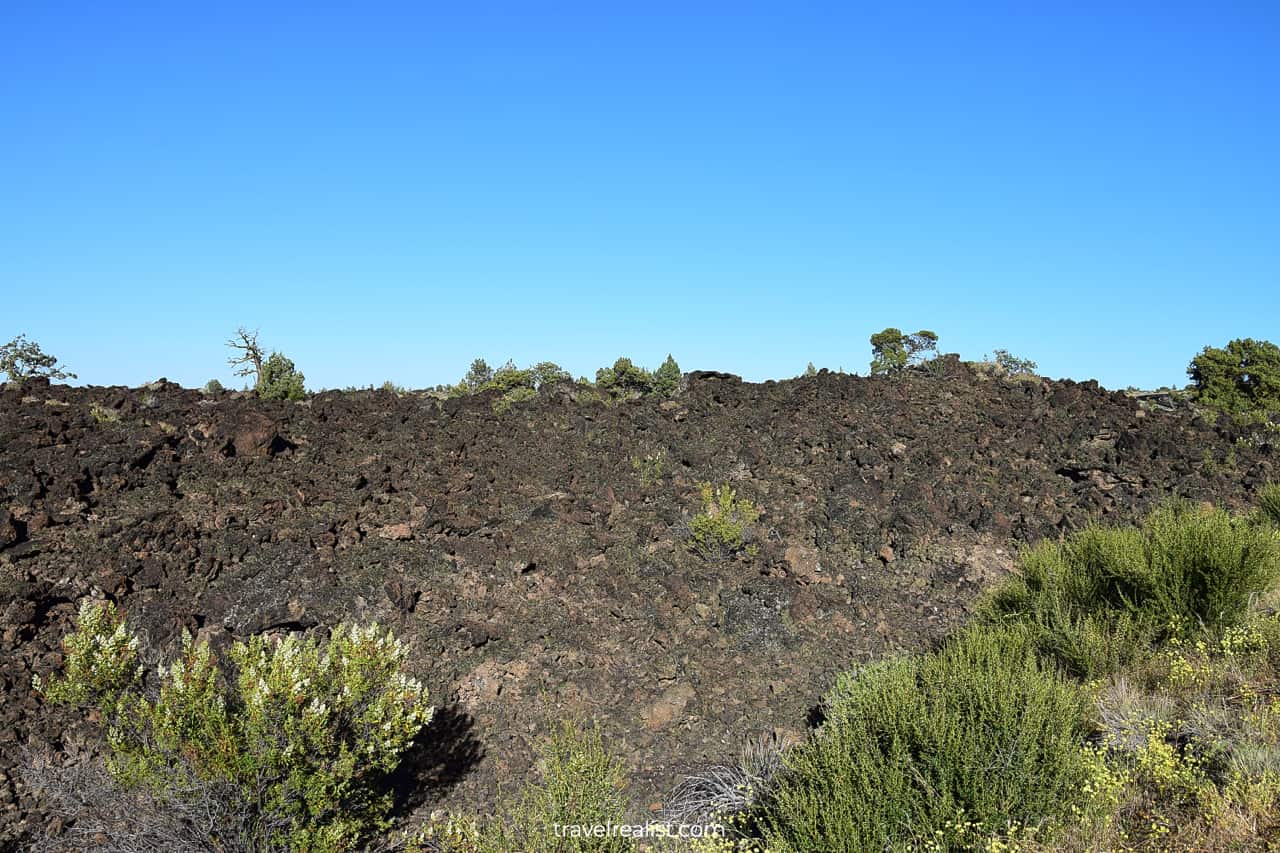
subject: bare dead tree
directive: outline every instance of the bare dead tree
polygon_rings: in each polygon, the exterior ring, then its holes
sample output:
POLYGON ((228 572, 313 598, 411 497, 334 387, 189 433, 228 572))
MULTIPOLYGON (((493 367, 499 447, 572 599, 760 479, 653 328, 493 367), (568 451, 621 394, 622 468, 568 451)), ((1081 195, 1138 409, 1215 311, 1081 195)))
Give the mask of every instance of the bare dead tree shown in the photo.
POLYGON ((237 369, 236 376, 254 376, 256 385, 260 385, 263 379, 264 367, 264 360, 263 351, 258 342, 258 330, 250 332, 243 327, 239 327, 235 337, 227 341, 227 346, 240 353, 228 359, 229 364, 237 369))

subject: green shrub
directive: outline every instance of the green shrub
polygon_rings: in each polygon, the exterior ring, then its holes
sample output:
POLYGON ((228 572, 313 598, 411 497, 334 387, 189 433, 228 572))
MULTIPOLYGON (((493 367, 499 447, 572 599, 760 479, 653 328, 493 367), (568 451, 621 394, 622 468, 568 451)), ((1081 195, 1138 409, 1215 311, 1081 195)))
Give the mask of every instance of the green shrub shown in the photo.
POLYGON ((505 393, 518 388, 536 389, 536 378, 534 372, 529 369, 521 369, 509 360, 506 364, 494 371, 492 377, 477 388, 477 392, 494 391, 505 393))
POLYGON ((46 681, 34 676, 33 686, 51 702, 78 705, 91 704, 101 699, 112 705, 125 690, 142 679, 144 669, 138 662, 139 639, 130 633, 114 604, 86 599, 79 609, 76 630, 63 639, 63 672, 46 681))
POLYGON ((667 465, 667 454, 665 450, 660 450, 654 453, 646 454, 643 458, 637 455, 631 458, 632 469, 638 474, 642 485, 649 486, 659 482, 665 474, 667 465))
POLYGON ((202 388, 203 393, 210 395, 215 395, 224 392, 225 388, 220 381, 215 378, 209 380, 202 388))
POLYGON ((25 335, 20 335, 0 347, 0 374, 4 374, 10 382, 20 383, 28 379, 40 377, 51 379, 77 378, 75 374, 68 372, 57 366, 57 358, 42 351, 38 343, 27 340, 25 335))
POLYGON ((254 388, 263 399, 288 400, 302 400, 305 396, 304 375, 295 368, 294 362, 279 352, 273 352, 263 365, 261 377, 254 388))
POLYGON ((503 394, 492 406, 495 413, 506 413, 513 405, 536 397, 537 393, 533 388, 526 386, 518 386, 503 394))
POLYGON ((1275 527, 1280 528, 1280 483, 1272 483, 1265 486, 1260 490, 1258 498, 1258 506, 1263 518, 1275 527))
POLYGON ((1270 532, 1218 509, 1208 509, 1185 503, 1171 503, 1150 514, 1140 528, 1089 527, 1060 543, 1044 542, 1023 555, 1021 576, 1010 580, 990 594, 980 611, 986 620, 1030 626, 1044 652, 1054 655, 1070 671, 1087 677, 1112 672, 1139 653, 1173 637, 1186 638, 1198 631, 1215 631, 1238 623, 1245 615, 1252 597, 1270 588, 1280 574, 1276 542, 1270 532))
POLYGON ((750 500, 738 497, 736 491, 728 485, 714 487, 709 483, 703 483, 699 494, 701 510, 690 519, 688 544, 691 550, 707 559, 727 559, 742 551, 752 557, 758 548, 748 540, 753 534, 751 527, 759 518, 762 512, 750 500))
MULTIPOLYGON (((445 389, 451 397, 496 390, 504 397, 500 404, 504 410, 514 403, 533 396, 526 391, 535 391, 556 383, 574 381, 569 373, 553 362, 545 361, 528 368, 519 368, 511 361, 494 371, 483 359, 476 359, 460 382, 445 389)), ((594 389, 607 395, 606 400, 633 399, 650 394, 669 396, 679 391, 684 376, 670 354, 658 370, 651 372, 634 364, 628 358, 620 358, 611 366, 597 371, 594 389)), ((593 384, 584 378, 577 381, 585 386, 593 384)))
POLYGON ((392 796, 386 780, 432 714, 422 685, 400 673, 409 650, 377 626, 336 628, 326 642, 290 636, 276 643, 258 636, 232 646, 228 671, 221 670, 209 645, 184 634, 180 655, 167 667, 161 667, 155 689, 144 690, 138 646, 113 604, 87 601, 81 605, 77 630, 65 639, 63 672, 34 686, 50 702, 95 708, 106 726, 110 782, 126 795, 112 800, 108 792, 95 792, 84 822, 119 826, 121 815, 102 812, 128 802, 142 811, 137 817, 140 838, 166 823, 207 849, 342 851, 354 849, 387 825, 392 796))
POLYGON ((120 422, 120 413, 115 409, 107 407, 95 402, 90 407, 90 415, 97 424, 116 423, 120 422))
POLYGON ((889 327, 871 336, 870 340, 873 350, 873 358, 871 364, 871 375, 900 373, 909 366, 924 360, 926 353, 935 352, 939 335, 931 331, 922 330, 910 335, 903 334, 900 329, 889 327))
POLYGON ((1088 786, 1099 760, 1084 744, 1091 727, 1087 693, 1060 677, 1040 659, 1025 633, 1017 630, 969 630, 932 654, 883 661, 840 676, 824 703, 825 721, 809 740, 790 751, 759 822, 772 849, 787 851, 871 851, 912 849, 964 849, 973 837, 1032 834, 1044 841, 1077 809, 1087 813, 1091 805, 1088 786))
POLYGON ((1191 362, 1186 370, 1194 385, 1197 402, 1216 411, 1248 419, 1253 419, 1280 412, 1280 347, 1268 341, 1239 339, 1229 342, 1225 348, 1206 347, 1191 362))
POLYGON ((527 785, 519 799, 504 804, 487 820, 454 816, 428 829, 423 840, 437 840, 453 853, 568 853, 572 851, 599 853, 620 853, 637 849, 631 840, 620 837, 570 837, 571 828, 626 823, 625 769, 621 761, 606 751, 598 726, 584 729, 566 720, 554 734, 539 746, 539 782, 527 785))
POLYGON ((648 370, 633 364, 629 358, 619 357, 612 367, 600 368, 596 374, 596 386, 614 397, 624 398, 639 397, 650 393, 653 389, 653 376, 648 370))

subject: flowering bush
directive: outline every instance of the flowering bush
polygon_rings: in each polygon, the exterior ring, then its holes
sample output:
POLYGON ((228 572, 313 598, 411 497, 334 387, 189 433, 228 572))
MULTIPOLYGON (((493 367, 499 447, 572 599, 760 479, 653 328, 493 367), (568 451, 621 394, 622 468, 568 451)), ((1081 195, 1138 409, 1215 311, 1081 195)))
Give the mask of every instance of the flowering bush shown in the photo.
MULTIPOLYGON (((138 665, 138 642, 112 603, 86 601, 80 608, 78 629, 64 640, 64 672, 35 686, 49 701, 96 708, 106 725, 110 779, 121 790, 140 794, 155 810, 208 815, 202 841, 216 849, 293 849, 315 851, 350 851, 386 825, 393 798, 385 781, 432 714, 423 685, 401 673, 409 649, 379 626, 338 626, 326 640, 289 636, 278 642, 259 637, 232 645, 229 670, 223 672, 208 643, 184 634, 180 655, 157 673, 157 690, 143 691, 143 668, 138 665)), ((90 814, 88 820, 113 821, 116 816, 90 814)))

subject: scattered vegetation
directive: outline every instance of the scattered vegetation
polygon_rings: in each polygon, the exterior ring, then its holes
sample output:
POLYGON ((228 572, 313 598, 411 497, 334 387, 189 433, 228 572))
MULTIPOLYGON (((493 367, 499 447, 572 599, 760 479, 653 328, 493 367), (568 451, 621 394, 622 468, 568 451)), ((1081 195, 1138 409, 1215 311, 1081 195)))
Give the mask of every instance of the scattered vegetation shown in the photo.
POLYGON ((6 376, 8 382, 21 383, 32 378, 65 379, 73 379, 77 376, 58 366, 56 357, 43 352, 38 343, 28 340, 23 333, 0 347, 0 373, 6 376))
POLYGON ((532 388, 522 386, 512 389, 501 396, 493 405, 493 410, 497 413, 501 414, 509 410, 515 404, 534 398, 538 393, 532 388))
MULTIPOLYGON (((494 403, 495 412, 504 412, 513 405, 531 398, 543 387, 559 382, 573 381, 571 375, 553 362, 541 362, 529 368, 519 369, 511 360, 496 370, 490 367, 484 359, 475 359, 459 383, 441 388, 447 396, 460 396, 491 391, 499 392, 500 396, 494 403)), ((674 359, 669 355, 664 363, 654 372, 635 365, 627 358, 619 358, 612 367, 598 369, 595 383, 582 379, 577 381, 592 388, 589 395, 608 402, 638 398, 648 395, 671 395, 678 391, 683 381, 683 375, 674 359)))
POLYGON ((553 362, 542 362, 527 369, 520 369, 510 360, 496 370, 490 368, 485 359, 475 359, 460 382, 449 389, 452 396, 492 391, 507 392, 519 388, 535 390, 558 381, 566 381, 571 378, 569 374, 553 362))
POLYGON ((659 482, 666 472, 667 460, 666 450, 660 450, 654 453, 647 454, 643 457, 636 456, 631 459, 632 468, 639 476, 642 485, 649 486, 659 482))
POLYGON ((682 816, 715 814, 738 838, 717 849, 744 851, 982 850, 987 851, 1143 851, 1272 850, 1280 839, 1280 615, 1260 603, 1274 597, 1280 574, 1280 486, 1261 490, 1259 511, 1248 517, 1185 503, 1164 505, 1136 528, 1088 528, 1062 542, 1042 545, 1023 556, 1023 573, 992 593, 976 620, 933 652, 875 663, 842 675, 823 702, 824 721, 807 740, 784 754, 780 770, 752 774, 728 765, 690 776, 669 798, 668 810, 682 816))
POLYGON ((911 365, 923 362, 929 353, 936 354, 938 335, 932 331, 922 330, 912 334, 903 334, 900 329, 889 327, 871 336, 870 341, 873 352, 871 364, 871 375, 899 374, 911 365))
POLYGON ((1276 697, 1280 682, 1280 620, 1260 614, 1249 623, 1194 642, 1172 641, 1157 653, 1103 684, 1098 703, 1105 726, 1103 744, 1121 784, 1112 823, 1098 837, 1078 839, 1073 849, 1164 850, 1272 850, 1280 837, 1280 701, 1276 697))
POLYGON ((1191 362, 1186 370, 1194 387, 1196 401, 1209 409, 1230 415, 1242 421, 1266 420, 1269 415, 1280 414, 1280 347, 1273 343, 1245 338, 1233 340, 1223 348, 1205 347, 1191 362))
POLYGON ((753 543, 754 531, 752 527, 761 515, 760 509, 748 499, 739 497, 734 489, 727 485, 713 486, 709 483, 703 483, 699 491, 700 509, 689 522, 688 546, 694 552, 706 559, 722 560, 731 558, 740 552, 753 557, 758 551, 758 546, 753 543))
POLYGON ((458 396, 495 391, 500 395, 493 405, 495 412, 501 413, 510 409, 512 405, 533 398, 539 389, 556 382, 569 381, 572 377, 555 363, 546 361, 525 369, 519 369, 511 360, 496 370, 492 369, 484 359, 475 359, 465 375, 457 384, 444 389, 448 396, 458 396))
POLYGON ((1258 498, 1258 506, 1263 521, 1280 529, 1280 483, 1272 483, 1265 486, 1260 490, 1258 498))
POLYGON ((345 386, 341 389, 344 393, 352 393, 381 391, 400 396, 404 396, 413 393, 409 389, 390 380, 387 380, 379 385, 370 384, 365 386, 357 386, 353 385, 345 386))
POLYGON ((326 642, 291 635, 278 642, 259 637, 231 646, 229 669, 222 670, 209 645, 184 634, 180 653, 147 684, 136 638, 112 603, 86 600, 80 608, 77 629, 65 639, 63 672, 34 686, 48 701, 90 709, 104 723, 109 751, 106 770, 92 791, 79 786, 84 776, 37 768, 31 781, 75 820, 68 850, 104 834, 133 849, 351 851, 388 826, 392 797, 386 779, 432 715, 423 686, 401 672, 409 649, 379 626, 336 628, 326 642))
POLYGON ((95 402, 90 407, 90 414, 96 424, 118 423, 120 419, 120 414, 117 410, 107 407, 95 402))
MULTIPOLYGON (((1186 502, 1168 502, 1134 527, 1093 527, 1025 551, 1019 572, 985 597, 973 623, 930 652, 882 661, 842 674, 822 702, 822 724, 788 752, 764 742, 732 763, 705 768, 676 787, 661 816, 673 822, 728 824, 738 840, 705 849, 792 851, 929 850, 1226 850, 1280 845, 1280 617, 1268 607, 1280 583, 1280 483, 1259 490, 1257 511, 1245 516, 1186 502)), ((56 850, 94 846, 102 836, 126 840, 118 849, 357 850, 390 827, 389 775, 432 716, 423 687, 402 673, 407 649, 377 628, 338 627, 327 640, 256 638, 232 646, 224 669, 207 643, 185 636, 175 661, 150 674, 140 662, 139 643, 113 604, 85 601, 58 675, 34 685, 47 701, 89 710, 107 731, 106 766, 31 767, 29 781, 69 822, 56 850)), ((565 723, 540 747, 538 778, 487 818, 451 816, 429 823, 412 842, 420 849, 483 853, 500 851, 635 850, 627 838, 564 838, 563 827, 625 823, 625 767, 605 749, 599 729, 565 723)), ((1226 350, 1205 350, 1192 365, 1199 403, 1237 416, 1269 411, 1268 343, 1233 341, 1226 350)), ((688 528, 687 548, 707 560, 755 554, 760 509, 730 486, 703 483, 688 528)), ((570 375, 549 361, 522 370, 510 362, 494 371, 478 358, 450 394, 497 392, 495 410, 504 410, 570 375)), ((676 392, 684 378, 672 357, 652 373, 623 358, 597 372, 595 388, 613 401, 676 392)), ((241 330, 239 364, 255 374, 261 396, 295 400, 304 394, 302 374, 279 352, 263 359, 255 336, 241 330)), ((887 329, 873 337, 873 373, 898 374, 936 349, 937 335, 887 329)), ((643 485, 663 478, 668 458, 661 452, 630 460, 643 485)), ((1029 374, 1036 365, 997 349, 995 362, 1010 375, 1029 374)), ((118 412, 93 406, 98 423, 118 420, 118 412)), ((1234 465, 1234 449, 1223 463, 1208 453, 1205 465, 1234 465)))

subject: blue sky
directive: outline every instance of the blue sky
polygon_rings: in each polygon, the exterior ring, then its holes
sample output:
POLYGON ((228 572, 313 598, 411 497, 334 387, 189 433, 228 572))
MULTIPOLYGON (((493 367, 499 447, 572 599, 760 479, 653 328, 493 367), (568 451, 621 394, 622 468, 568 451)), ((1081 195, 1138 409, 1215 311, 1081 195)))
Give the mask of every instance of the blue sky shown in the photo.
POLYGON ((1242 337, 1280 338, 1280 3, 1052 3, 666 2, 628 3, 104 3, 10 0, 0 5, 0 341, 25 331, 92 384, 136 384, 164 376, 191 386, 231 377, 224 341, 240 324, 260 328, 263 342, 292 356, 315 388, 395 381, 415 388, 458 379, 472 358, 556 361, 582 375, 622 354, 654 367, 671 351, 684 369, 723 369, 757 380, 795 375, 808 363, 866 373, 870 334, 888 325, 937 330, 942 348, 975 359, 999 346, 1038 361, 1045 375, 1095 378, 1112 387, 1184 384, 1186 362, 1203 346, 1242 337))

